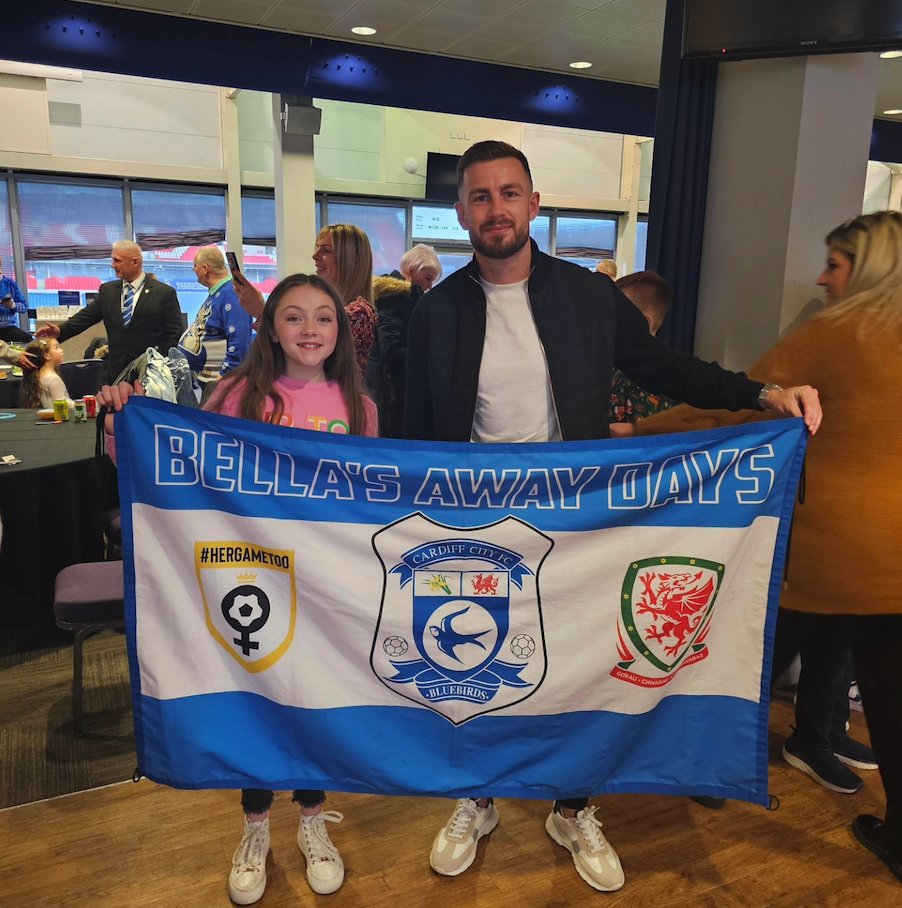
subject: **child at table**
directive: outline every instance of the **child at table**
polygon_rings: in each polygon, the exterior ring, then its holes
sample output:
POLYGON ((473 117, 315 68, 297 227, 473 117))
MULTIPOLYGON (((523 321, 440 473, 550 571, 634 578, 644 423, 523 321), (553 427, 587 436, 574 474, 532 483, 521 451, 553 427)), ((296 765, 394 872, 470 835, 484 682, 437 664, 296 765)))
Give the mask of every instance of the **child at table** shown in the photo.
MULTIPOLYGON (((356 362, 350 325, 341 299, 329 283, 317 276, 297 274, 283 279, 269 296, 261 316, 256 339, 244 363, 221 380, 203 409, 234 416, 294 427, 375 436, 378 420, 375 403, 366 395, 356 362)), ((271 790, 244 789, 241 801, 245 816, 243 837, 233 858, 228 888, 233 903, 250 905, 262 897, 266 883, 266 860, 270 847, 268 812, 274 797, 271 790)), ((321 895, 335 892, 344 879, 344 865, 326 830, 325 821, 340 822, 342 814, 323 811, 324 791, 295 791, 293 797, 301 811, 297 843, 307 862, 307 878, 312 889, 321 895)), ((103 386, 97 399, 117 412, 133 393, 143 394, 142 386, 122 383, 114 387, 103 386)), ((105 424, 109 452, 114 458, 113 415, 108 413, 105 424)))
POLYGON ((64 358, 64 352, 57 339, 38 339, 31 342, 25 349, 25 353, 38 365, 37 369, 24 373, 22 387, 22 406, 26 408, 52 408, 55 400, 66 399, 69 407, 74 407, 63 379, 59 375, 58 368, 64 358))

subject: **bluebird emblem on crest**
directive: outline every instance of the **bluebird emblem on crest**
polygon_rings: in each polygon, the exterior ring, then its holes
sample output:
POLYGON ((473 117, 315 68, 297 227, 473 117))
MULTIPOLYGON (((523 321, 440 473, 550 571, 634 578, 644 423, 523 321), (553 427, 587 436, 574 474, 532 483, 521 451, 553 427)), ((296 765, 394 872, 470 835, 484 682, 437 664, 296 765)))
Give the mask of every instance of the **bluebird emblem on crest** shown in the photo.
POLYGON ((486 646, 477 639, 490 632, 487 630, 470 634, 463 634, 456 631, 452 626, 452 622, 456 617, 466 614, 470 609, 469 605, 465 607, 446 616, 442 619, 440 625, 429 625, 429 631, 433 636, 440 651, 458 662, 462 661, 454 652, 454 648, 468 644, 473 644, 485 651, 486 646))
POLYGON ((386 573, 382 607, 371 654, 371 664, 379 680, 396 693, 435 710, 455 724, 513 704, 528 697, 545 679, 546 661, 538 588, 538 569, 554 543, 546 535, 512 516, 487 527, 461 529, 439 525, 416 513, 376 533, 373 544, 386 573))

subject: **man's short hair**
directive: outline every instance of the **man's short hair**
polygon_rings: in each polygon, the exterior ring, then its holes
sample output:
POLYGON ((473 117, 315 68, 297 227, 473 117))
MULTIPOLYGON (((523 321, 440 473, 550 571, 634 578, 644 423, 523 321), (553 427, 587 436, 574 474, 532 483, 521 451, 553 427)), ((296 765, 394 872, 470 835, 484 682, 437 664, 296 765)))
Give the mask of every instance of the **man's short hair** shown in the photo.
POLYGON ((219 273, 224 272, 228 270, 225 258, 221 250, 215 246, 207 246, 199 249, 196 254, 194 259, 197 264, 204 265, 210 268, 212 272, 219 273))
POLYGON ((438 280, 442 275, 442 267, 434 248, 425 244, 416 244, 401 257, 399 264, 399 272, 408 279, 425 269, 431 269, 434 274, 434 280, 438 280))
POLYGON ((519 161, 523 167, 529 179, 530 187, 532 186, 532 177, 528 162, 523 152, 508 143, 498 140, 485 140, 475 144, 465 151, 458 161, 457 170, 457 184, 459 190, 463 182, 465 171, 471 166, 475 164, 507 158, 513 158, 519 161))
POLYGON ((638 271, 625 276, 616 281, 617 286, 622 290, 630 288, 641 289, 651 293, 656 297, 660 306, 665 310, 669 309, 672 301, 673 293, 672 285, 664 278, 655 272, 651 271, 638 271))
POLYGON ((143 263, 143 252, 140 246, 132 240, 126 239, 121 239, 113 242, 111 249, 121 251, 125 255, 129 255, 134 257, 143 263))

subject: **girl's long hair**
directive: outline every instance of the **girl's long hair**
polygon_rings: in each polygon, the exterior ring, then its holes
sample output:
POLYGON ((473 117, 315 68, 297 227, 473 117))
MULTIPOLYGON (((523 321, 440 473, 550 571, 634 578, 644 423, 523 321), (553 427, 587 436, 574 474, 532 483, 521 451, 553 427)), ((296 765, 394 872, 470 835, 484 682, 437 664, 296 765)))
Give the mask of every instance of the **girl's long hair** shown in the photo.
POLYGON ((329 239, 333 247, 338 275, 337 287, 344 303, 349 303, 358 298, 363 298, 372 304, 372 285, 373 263, 371 246, 365 233, 356 226, 348 224, 338 224, 324 227, 319 231, 318 240, 329 239))
POLYGON ((29 370, 23 369, 23 378, 21 390, 22 407, 27 408, 39 408, 43 407, 41 392, 40 371, 45 362, 50 349, 50 341, 46 339, 36 339, 27 345, 25 352, 31 356, 32 362, 36 364, 36 368, 29 370))
POLYGON ((842 297, 826 307, 818 316, 824 318, 862 317, 860 322, 862 330, 898 327, 902 322, 902 214, 895 211, 884 211, 852 218, 830 232, 825 239, 826 244, 849 257, 852 263, 851 273, 842 297))
POLYGON ((326 295, 333 302, 337 320, 338 331, 335 351, 325 360, 324 371, 327 379, 338 383, 347 409, 350 434, 363 435, 366 429, 365 391, 356 361, 350 325, 341 299, 333 285, 316 275, 295 274, 284 278, 273 290, 265 304, 258 326, 256 339, 243 363, 224 378, 209 402, 207 409, 216 410, 237 382, 245 381, 239 413, 244 418, 259 421, 263 420, 267 398, 272 400, 274 406, 267 422, 279 424, 284 411, 284 401, 274 386, 277 379, 285 373, 285 355, 279 343, 274 340, 275 313, 285 294, 294 288, 308 286, 326 295))

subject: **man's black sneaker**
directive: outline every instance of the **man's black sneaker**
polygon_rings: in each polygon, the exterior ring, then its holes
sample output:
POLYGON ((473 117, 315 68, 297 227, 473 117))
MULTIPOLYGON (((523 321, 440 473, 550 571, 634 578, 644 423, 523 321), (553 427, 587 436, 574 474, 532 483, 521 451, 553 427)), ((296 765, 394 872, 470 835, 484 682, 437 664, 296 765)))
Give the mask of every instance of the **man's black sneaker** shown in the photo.
POLYGON ((846 734, 841 737, 831 741, 831 746, 836 757, 844 764, 859 769, 873 770, 878 768, 878 764, 870 747, 853 739, 846 734))
POLYGON ((702 806, 711 809, 720 809, 724 807, 726 803, 726 799, 724 798, 700 795, 698 796, 690 796, 691 799, 702 806))
POLYGON ((863 781, 850 769, 843 765, 830 747, 816 748, 800 747, 794 736, 789 736, 782 750, 782 756, 789 765, 807 774, 819 784, 832 791, 851 794, 861 790, 863 781))

